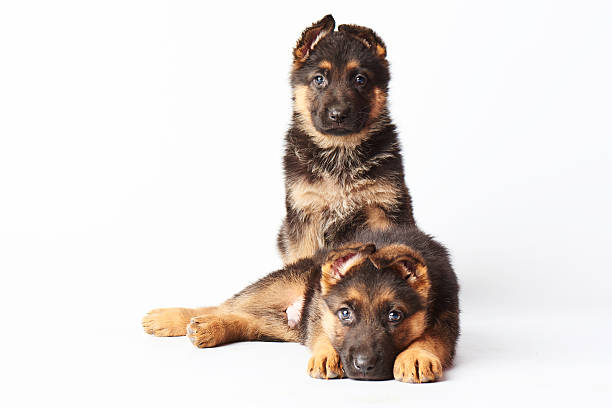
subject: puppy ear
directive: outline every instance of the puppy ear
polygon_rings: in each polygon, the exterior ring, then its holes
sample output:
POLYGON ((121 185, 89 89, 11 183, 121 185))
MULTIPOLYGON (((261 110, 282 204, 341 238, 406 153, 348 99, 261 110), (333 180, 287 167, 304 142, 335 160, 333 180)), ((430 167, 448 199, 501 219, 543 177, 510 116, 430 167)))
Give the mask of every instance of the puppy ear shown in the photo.
POLYGON ((379 269, 391 268, 398 272, 415 291, 425 300, 428 298, 431 285, 426 264, 421 254, 412 248, 405 245, 395 244, 380 249, 370 257, 371 262, 379 269))
POLYGON ((319 21, 315 23, 310 27, 304 30, 293 51, 294 58, 294 62, 298 64, 305 62, 311 52, 320 40, 334 30, 335 26, 335 21, 331 14, 325 16, 319 21))
POLYGON ((376 248, 374 244, 364 244, 358 243, 356 244, 349 244, 338 249, 330 252, 322 266, 321 286, 323 294, 326 294, 332 286, 341 281, 352 268, 362 263, 370 255, 375 252, 376 248))
POLYGON ((384 58, 386 57, 386 47, 384 43, 380 37, 372 30, 366 27, 356 25, 344 24, 338 27, 338 31, 342 31, 359 40, 367 47, 374 50, 374 51, 379 57, 384 58))

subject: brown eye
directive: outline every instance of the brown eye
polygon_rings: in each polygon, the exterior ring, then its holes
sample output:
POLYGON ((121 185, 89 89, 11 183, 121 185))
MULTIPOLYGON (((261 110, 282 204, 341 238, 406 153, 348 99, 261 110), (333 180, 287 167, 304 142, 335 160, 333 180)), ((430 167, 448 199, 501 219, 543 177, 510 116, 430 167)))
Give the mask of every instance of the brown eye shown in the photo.
POLYGON ((361 86, 359 87, 365 86, 366 82, 367 84, 367 78, 363 75, 359 74, 355 76, 354 80, 357 86, 361 86))
POLYGON ((391 310, 388 314, 388 318, 389 322, 395 323, 399 322, 402 318, 403 317, 401 312, 396 310, 391 310))

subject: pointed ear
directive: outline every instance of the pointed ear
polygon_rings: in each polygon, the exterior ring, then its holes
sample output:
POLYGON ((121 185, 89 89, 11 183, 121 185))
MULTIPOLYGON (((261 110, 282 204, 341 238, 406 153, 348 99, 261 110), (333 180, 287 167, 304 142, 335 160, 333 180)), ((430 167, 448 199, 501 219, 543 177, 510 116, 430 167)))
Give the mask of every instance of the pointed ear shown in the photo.
POLYGON ((294 59, 294 63, 301 64, 306 61, 311 52, 320 40, 334 30, 335 26, 335 21, 331 14, 325 16, 319 21, 315 23, 310 27, 304 30, 293 51, 294 59))
POLYGON ((405 245, 395 244, 380 249, 369 258, 378 269, 391 268, 397 271, 406 281, 424 300, 428 299, 431 283, 429 278, 426 264, 421 254, 412 248, 405 245))
POLYGON ((386 57, 386 47, 384 43, 380 37, 372 30, 366 27, 356 25, 344 24, 338 27, 338 31, 344 32, 359 40, 367 47, 374 50, 374 51, 379 57, 384 58, 386 57))
POLYGON ((330 252, 325 262, 322 266, 322 272, 321 281, 322 293, 326 294, 332 286, 341 281, 352 268, 362 263, 370 255, 375 252, 376 248, 374 244, 365 244, 358 243, 354 244, 349 244, 330 252))

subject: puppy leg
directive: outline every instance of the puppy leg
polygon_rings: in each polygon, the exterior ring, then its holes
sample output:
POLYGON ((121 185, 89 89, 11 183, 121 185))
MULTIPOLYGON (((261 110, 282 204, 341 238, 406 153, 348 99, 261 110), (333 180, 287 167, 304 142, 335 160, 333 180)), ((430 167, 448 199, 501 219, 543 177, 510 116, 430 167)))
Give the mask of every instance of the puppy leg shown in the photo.
POLYGON ((182 336, 186 335, 186 328, 192 317, 200 315, 209 312, 214 311, 217 307, 205 307, 201 308, 164 308, 151 310, 142 320, 142 324, 145 331, 150 334, 161 337, 182 336))
POLYGON ((157 309, 151 311, 143 319, 142 323, 146 332, 158 336, 182 336, 187 334, 187 326, 191 327, 190 338, 198 347, 209 347, 232 342, 254 340, 269 340, 299 342, 300 338, 299 331, 299 319, 301 314, 302 302, 309 277, 313 271, 314 265, 312 260, 306 259, 295 263, 284 269, 272 273, 246 288, 219 306, 193 309, 181 308, 157 309))
POLYGON ((335 378, 341 378, 345 375, 340 357, 330 342, 328 338, 324 333, 320 333, 313 342, 311 347, 312 351, 312 355, 308 363, 307 371, 310 376, 314 378, 328 379, 335 378))
POLYGON ((219 310, 218 312, 211 313, 193 317, 187 327, 187 337, 196 347, 203 348, 213 347, 234 342, 244 341, 259 340, 269 337, 266 329, 268 324, 260 317, 246 313, 219 310))
POLYGON ((423 335, 413 342, 402 352, 397 356, 394 365, 394 376, 396 380, 404 382, 419 383, 430 382, 439 380, 442 376, 443 368, 450 366, 454 353, 455 346, 458 333, 458 319, 456 313, 448 313, 444 318, 431 327, 426 330, 423 335))
MULTIPOLYGON (((246 288, 220 306, 215 316, 215 321, 233 322, 241 329, 227 335, 225 342, 235 341, 266 340, 296 342, 300 341, 300 321, 304 297, 309 277, 315 267, 311 259, 305 259, 272 273, 246 288)), ((207 316, 205 320, 211 320, 212 316, 207 316)))
POLYGON ((297 342, 299 338, 298 321, 301 314, 302 302, 305 290, 305 280, 298 279, 286 270, 281 270, 270 275, 250 286, 224 303, 216 309, 192 318, 187 329, 189 339, 198 347, 213 347, 218 345, 241 341, 266 340, 297 342))
POLYGON ((442 362, 434 350, 437 347, 431 346, 437 342, 433 337, 424 337, 415 342, 405 350, 397 356, 394 366, 394 376, 396 380, 404 382, 420 383, 436 381, 442 377, 442 362))

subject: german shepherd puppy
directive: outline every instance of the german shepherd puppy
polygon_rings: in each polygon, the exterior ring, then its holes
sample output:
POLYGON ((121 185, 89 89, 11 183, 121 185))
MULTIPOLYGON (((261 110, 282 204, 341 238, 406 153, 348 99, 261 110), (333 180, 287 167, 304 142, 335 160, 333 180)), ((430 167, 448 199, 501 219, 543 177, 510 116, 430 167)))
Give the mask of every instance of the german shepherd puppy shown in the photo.
POLYGON ((278 245, 285 265, 302 258, 313 256, 318 249, 337 246, 350 232, 365 229, 384 231, 394 225, 415 225, 410 196, 404 181, 404 174, 398 138, 387 109, 387 93, 390 76, 385 44, 372 29, 353 25, 340 25, 335 32, 335 20, 329 15, 304 30, 293 51, 293 67, 291 73, 294 108, 292 125, 286 135, 286 147, 284 161, 286 196, 286 217, 278 235, 278 245))
POLYGON ((307 372, 314 378, 333 378, 347 376, 351 378, 377 380, 394 378, 401 381, 417 383, 435 381, 441 377, 443 368, 451 364, 459 331, 458 314, 457 282, 444 247, 414 227, 397 226, 385 231, 364 231, 356 235, 352 241, 332 250, 320 250, 313 258, 305 258, 267 276, 246 288, 219 306, 195 309, 174 308, 153 310, 143 318, 144 331, 159 336, 187 336, 198 347, 211 347, 238 341, 263 340, 301 342, 312 350, 307 372))

